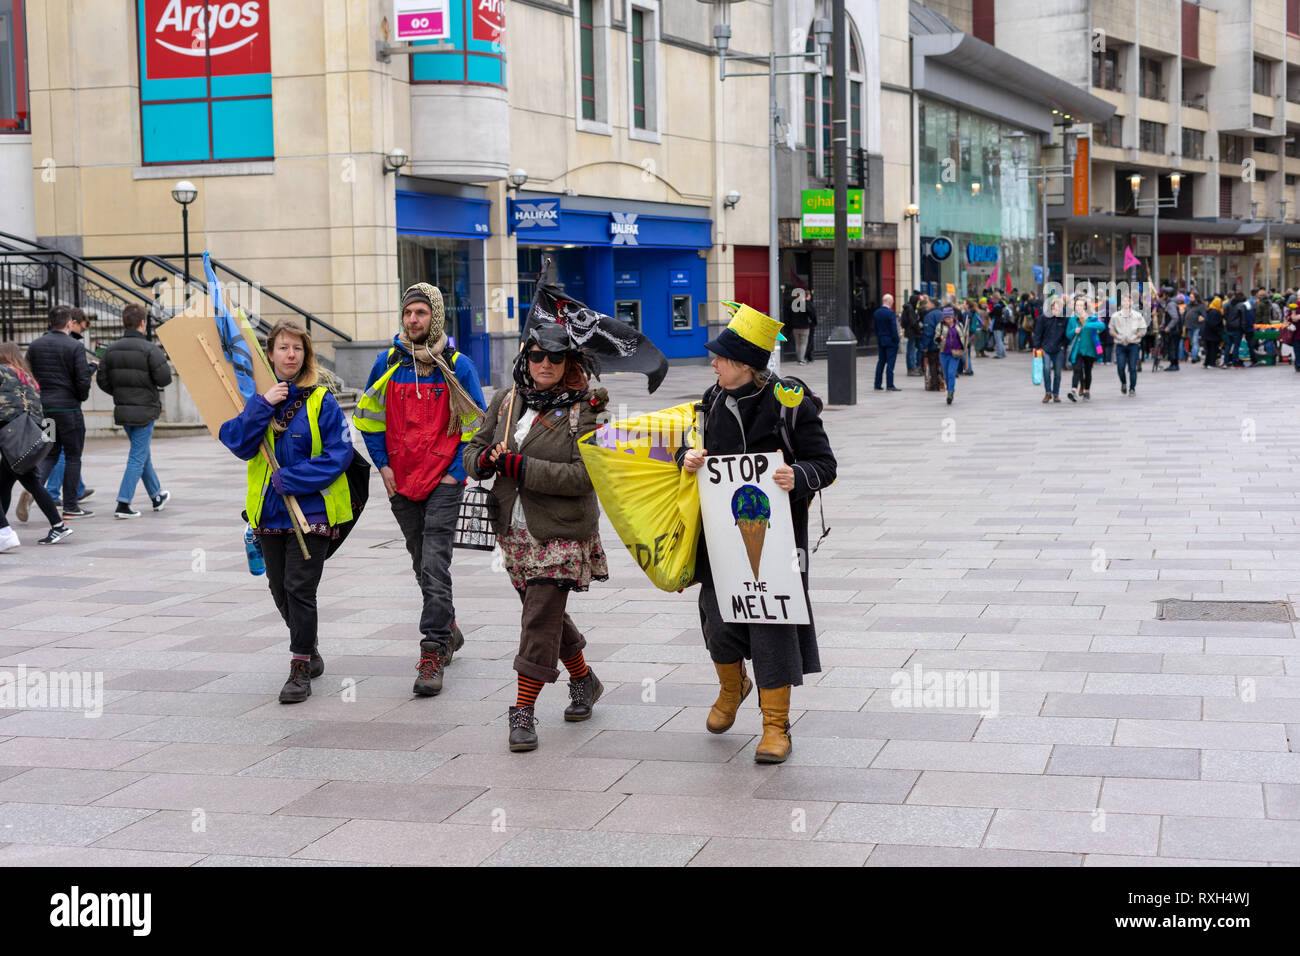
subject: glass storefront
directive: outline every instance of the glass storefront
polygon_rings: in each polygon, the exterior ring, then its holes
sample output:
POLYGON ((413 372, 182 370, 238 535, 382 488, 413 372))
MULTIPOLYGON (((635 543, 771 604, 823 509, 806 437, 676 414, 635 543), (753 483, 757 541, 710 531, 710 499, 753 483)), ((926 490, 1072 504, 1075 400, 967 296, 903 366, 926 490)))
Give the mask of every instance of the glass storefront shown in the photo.
POLYGON ((478 368, 485 369, 486 354, 478 355, 473 354, 479 344, 475 338, 482 338, 475 319, 481 326, 483 307, 481 300, 476 304, 476 291, 481 299, 482 287, 474 282, 476 258, 481 265, 483 242, 475 240, 413 235, 398 235, 398 265, 399 289, 404 290, 416 282, 427 282, 442 291, 447 333, 459 350, 470 353, 478 368))
POLYGON ((1040 258, 1037 183, 1025 176, 1026 167, 1039 165, 1041 156, 1039 135, 945 103, 924 100, 919 107, 919 230, 923 237, 921 279, 942 295, 950 285, 959 296, 980 294, 997 269, 997 288, 1005 290, 1008 275, 1013 287, 1022 291, 1037 287, 1033 268, 1040 258), (951 246, 939 245, 949 255, 941 258, 931 253, 930 240, 941 237, 951 240, 951 246))

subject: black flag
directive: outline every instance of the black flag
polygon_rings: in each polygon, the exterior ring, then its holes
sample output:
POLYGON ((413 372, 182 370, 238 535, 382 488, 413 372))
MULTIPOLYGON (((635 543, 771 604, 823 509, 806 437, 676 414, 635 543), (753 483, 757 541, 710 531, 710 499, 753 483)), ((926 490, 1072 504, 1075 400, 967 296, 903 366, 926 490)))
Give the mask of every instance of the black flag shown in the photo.
POLYGON ((525 340, 534 327, 547 323, 556 323, 565 328, 573 347, 586 350, 599 358, 602 371, 625 372, 639 372, 647 376, 649 393, 653 393, 665 378, 669 366, 666 358, 653 342, 626 323, 597 312, 563 292, 555 283, 554 262, 545 256, 523 334, 525 340))

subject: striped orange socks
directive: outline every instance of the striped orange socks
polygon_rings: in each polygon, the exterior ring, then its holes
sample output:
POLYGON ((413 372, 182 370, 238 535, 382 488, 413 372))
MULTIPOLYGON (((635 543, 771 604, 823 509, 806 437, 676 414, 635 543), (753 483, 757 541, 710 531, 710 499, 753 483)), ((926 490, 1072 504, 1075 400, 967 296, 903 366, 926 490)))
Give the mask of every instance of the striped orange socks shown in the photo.
POLYGON ((545 683, 523 676, 521 673, 518 677, 518 693, 516 707, 533 707, 540 691, 545 683))
POLYGON ((562 660, 564 665, 569 674, 571 680, 576 681, 583 679, 588 674, 589 670, 581 650, 578 650, 571 658, 562 660))

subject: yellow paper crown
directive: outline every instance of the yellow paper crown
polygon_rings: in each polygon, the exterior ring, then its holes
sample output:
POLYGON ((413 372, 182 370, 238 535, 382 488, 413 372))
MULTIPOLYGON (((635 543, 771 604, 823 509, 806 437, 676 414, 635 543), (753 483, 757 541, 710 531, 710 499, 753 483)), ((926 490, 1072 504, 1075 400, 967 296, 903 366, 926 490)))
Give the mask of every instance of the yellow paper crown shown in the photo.
POLYGON ((767 352, 771 352, 775 349, 779 333, 783 327, 783 323, 759 312, 748 305, 740 304, 734 313, 727 328, 748 342, 767 352))

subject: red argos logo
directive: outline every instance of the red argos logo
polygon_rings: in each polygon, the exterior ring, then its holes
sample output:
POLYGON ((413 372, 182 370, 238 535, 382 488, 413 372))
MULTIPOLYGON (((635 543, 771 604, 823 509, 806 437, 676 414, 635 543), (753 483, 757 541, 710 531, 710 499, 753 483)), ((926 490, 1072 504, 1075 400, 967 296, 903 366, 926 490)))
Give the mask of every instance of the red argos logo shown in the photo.
POLYGON ((148 79, 205 77, 210 68, 212 76, 270 73, 269 0, 247 0, 243 2, 202 2, 198 0, 144 0, 143 7, 148 79))
POLYGON ((473 11, 473 24, 472 37, 476 40, 492 42, 499 41, 504 27, 504 0, 470 0, 473 11))

